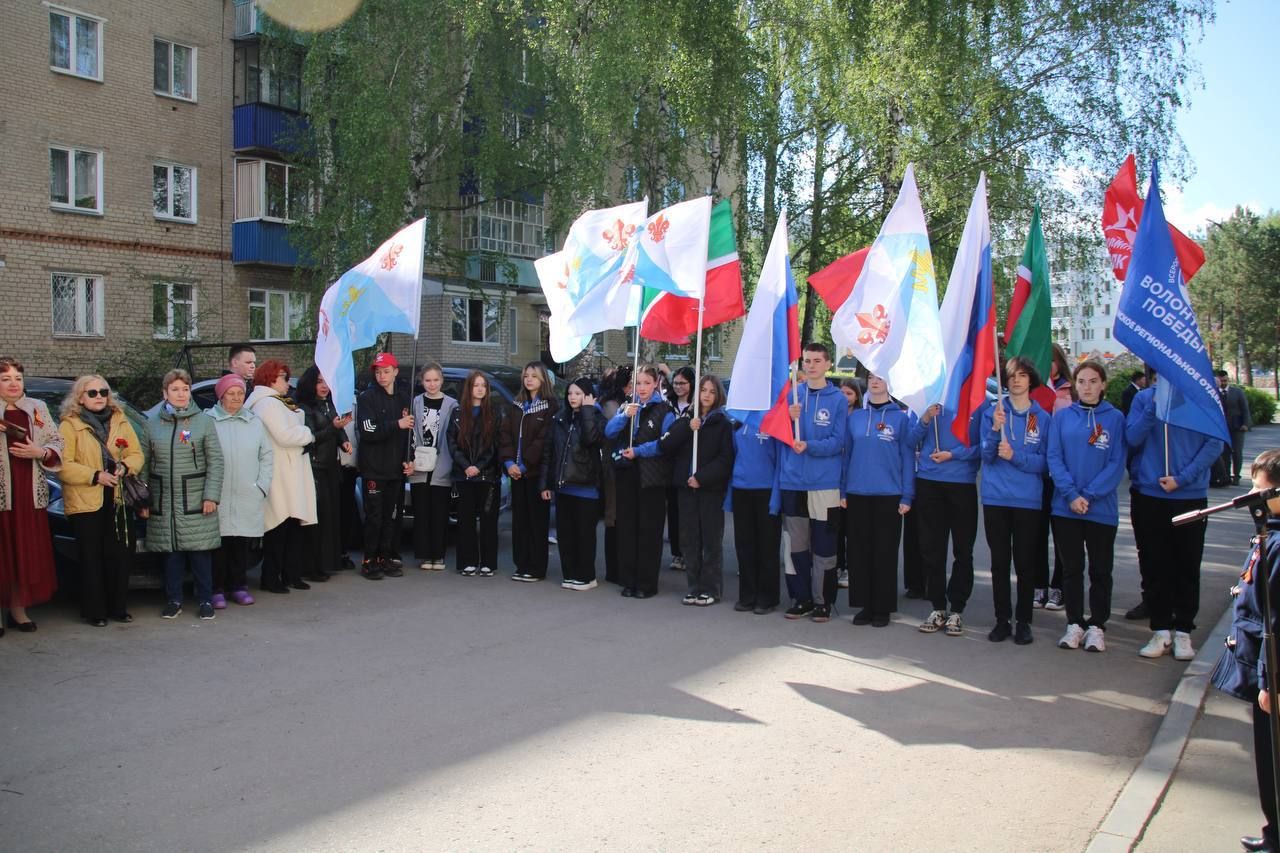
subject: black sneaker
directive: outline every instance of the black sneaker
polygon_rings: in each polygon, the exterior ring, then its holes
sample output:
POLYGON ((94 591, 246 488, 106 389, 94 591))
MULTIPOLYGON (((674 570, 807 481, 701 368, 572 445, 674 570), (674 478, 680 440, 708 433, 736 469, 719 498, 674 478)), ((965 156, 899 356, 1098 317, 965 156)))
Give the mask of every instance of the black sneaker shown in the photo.
POLYGON ((1124 616, 1125 620, 1135 621, 1146 620, 1149 616, 1148 608, 1145 601, 1141 601, 1138 605, 1127 611, 1124 616))
POLYGON ((385 564, 382 570, 382 574, 386 577, 399 578, 405 574, 398 564, 401 562, 388 560, 385 564))
MULTIPOLYGON (((402 569, 403 563, 401 559, 394 557, 385 558, 385 562, 388 568, 402 569)), ((394 577, 399 575, 389 575, 394 577)))
POLYGON ((1013 631, 1009 622, 1001 620, 995 626, 988 634, 988 640, 993 643, 1002 642, 1012 636, 1013 631))
POLYGON ((733 608, 735 612, 746 612, 754 610, 754 605, 750 603, 740 602, 736 602, 733 608))
POLYGON ((163 609, 161 614, 162 618, 169 619, 173 619, 182 613, 182 605, 178 602, 168 602, 163 609))
POLYGON ((365 578, 371 580, 379 580, 383 579, 383 572, 376 561, 368 560, 364 560, 359 573, 365 578))
POLYGON ((852 620, 853 625, 861 626, 870 625, 873 620, 872 612, 868 609, 864 608, 855 615, 852 620))
POLYGON ((1033 635, 1029 623, 1019 621, 1016 624, 1014 632, 1014 643, 1018 645, 1027 645, 1033 643, 1033 635))
POLYGON ((816 605, 811 601, 805 601, 803 602, 798 602, 784 612, 785 619, 793 620, 801 619, 814 611, 816 605))
POLYGON ((203 620, 211 620, 215 619, 215 610, 211 602, 204 602, 199 605, 198 612, 198 617, 203 620))
POLYGON ((826 604, 818 604, 813 609, 811 615, 812 622, 822 623, 829 622, 831 615, 831 606, 826 604))

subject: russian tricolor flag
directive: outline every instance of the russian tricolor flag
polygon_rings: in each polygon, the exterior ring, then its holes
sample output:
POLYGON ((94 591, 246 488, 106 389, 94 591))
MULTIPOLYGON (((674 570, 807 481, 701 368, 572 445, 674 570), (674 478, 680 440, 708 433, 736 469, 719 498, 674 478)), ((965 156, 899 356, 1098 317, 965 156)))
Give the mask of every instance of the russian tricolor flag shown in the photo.
POLYGON ((951 431, 964 445, 969 446, 969 420, 985 401, 986 381, 995 368, 995 337, 996 319, 991 254, 992 250, 985 173, 981 173, 972 202, 959 249, 939 315, 948 373, 943 408, 954 415, 951 431))
POLYGON ((795 437, 788 411, 791 391, 790 366, 800 358, 801 346, 799 335, 797 291, 789 261, 786 216, 783 212, 776 226, 753 299, 732 371, 727 406, 732 416, 747 423, 756 422, 762 431, 791 446, 795 437))

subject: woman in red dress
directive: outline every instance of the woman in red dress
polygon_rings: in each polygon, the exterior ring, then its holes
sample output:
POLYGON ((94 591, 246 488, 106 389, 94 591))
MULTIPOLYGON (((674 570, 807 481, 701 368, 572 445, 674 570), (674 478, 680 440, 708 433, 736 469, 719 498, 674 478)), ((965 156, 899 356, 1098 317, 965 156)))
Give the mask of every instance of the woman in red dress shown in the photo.
POLYGON ((59 470, 64 442, 44 402, 24 396, 23 367, 16 359, 0 357, 0 607, 9 609, 12 624, 25 633, 36 631, 36 623, 26 615, 26 608, 50 599, 56 588, 52 543, 46 510, 49 500, 49 488, 44 472, 59 470))

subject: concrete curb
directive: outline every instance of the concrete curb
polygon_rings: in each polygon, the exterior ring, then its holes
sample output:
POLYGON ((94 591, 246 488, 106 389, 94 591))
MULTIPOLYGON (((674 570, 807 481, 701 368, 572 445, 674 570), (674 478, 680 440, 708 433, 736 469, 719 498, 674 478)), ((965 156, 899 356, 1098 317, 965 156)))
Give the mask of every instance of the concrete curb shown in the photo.
POLYGON ((1221 637, 1228 635, 1234 608, 1228 606, 1179 681, 1162 722, 1147 753, 1121 791, 1087 848, 1088 853, 1115 853, 1131 851, 1137 844, 1165 795, 1190 736, 1191 730, 1201 711, 1209 685, 1209 677, 1222 651, 1221 637))

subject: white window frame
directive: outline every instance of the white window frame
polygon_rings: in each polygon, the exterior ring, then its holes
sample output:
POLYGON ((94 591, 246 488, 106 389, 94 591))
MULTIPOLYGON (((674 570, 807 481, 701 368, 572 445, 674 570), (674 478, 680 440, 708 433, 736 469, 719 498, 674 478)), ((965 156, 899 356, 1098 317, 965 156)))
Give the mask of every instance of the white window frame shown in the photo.
MULTIPOLYGON (((56 210, 95 215, 101 215, 103 211, 103 152, 99 150, 59 145, 49 145, 49 152, 60 151, 68 154, 67 181, 67 202, 58 202, 53 199, 51 185, 50 206, 56 210), (78 153, 91 154, 96 157, 96 206, 92 208, 81 207, 76 204, 74 193, 76 181, 76 157, 78 153)), ((52 161, 49 167, 52 171, 52 161)))
POLYGON ((155 36, 153 40, 153 90, 156 95, 187 102, 197 102, 198 60, 198 50, 195 46, 155 36), (181 95, 174 92, 174 58, 175 48, 183 48, 190 51, 190 96, 181 95), (154 89, 154 47, 157 43, 167 45, 169 56, 168 65, 169 77, 167 90, 154 89))
MULTIPOLYGON (((50 55, 49 69, 57 73, 102 83, 103 75, 105 44, 104 33, 106 19, 67 8, 46 3, 50 16, 56 15, 68 18, 68 47, 69 67, 65 68, 54 65, 50 55), (83 74, 76 70, 77 42, 77 19, 93 22, 97 27, 97 46, 95 75, 83 74)), ((50 29, 50 41, 53 33, 50 29)))
POLYGON ((310 302, 308 294, 298 291, 291 291, 261 288, 250 288, 247 295, 250 318, 249 341, 254 342, 297 341, 308 339, 311 335, 308 325, 310 302), (283 304, 284 317, 282 321, 284 336, 272 335, 272 323, 273 313, 271 305, 273 296, 280 297, 283 304), (265 336, 255 338, 252 334, 252 314, 255 308, 260 308, 264 311, 263 326, 265 336), (300 319, 301 323, 295 336, 295 319, 300 319), (299 298, 303 302, 299 307, 295 303, 299 298), (255 296, 261 300, 255 302, 255 296))
POLYGON ((104 337, 105 331, 104 321, 105 281, 101 274, 91 274, 68 272, 51 272, 50 280, 51 330, 54 337, 81 338, 104 337), (56 297, 53 291, 58 278, 69 279, 76 287, 76 291, 72 298, 75 303, 73 307, 77 329, 71 330, 59 330, 56 325, 57 319, 56 297))
POLYGON ((508 336, 508 350, 510 354, 515 355, 519 353, 518 324, 518 310, 513 306, 508 309, 508 323, 509 327, 508 336))
POLYGON ((164 287, 166 292, 166 310, 167 320, 165 330, 155 329, 154 318, 154 300, 152 308, 153 312, 152 317, 153 338, 159 340, 174 340, 181 339, 175 328, 174 304, 190 304, 190 328, 184 339, 189 340, 198 340, 198 289, 194 282, 155 280, 153 284, 152 293, 155 300, 155 292, 158 287, 164 287), (174 286, 184 286, 190 288, 190 302, 179 302, 174 299, 174 286))
MULTIPOLYGON (((253 205, 252 215, 246 216, 235 215, 233 221, 237 222, 259 220, 289 224, 296 221, 296 211, 291 210, 292 202, 290 184, 297 169, 284 162, 260 158, 236 158, 233 185, 236 196, 233 200, 233 214, 238 214, 241 206, 239 173, 242 167, 252 166, 254 196, 251 200, 253 205), (285 218, 267 215, 266 173, 269 165, 285 168, 284 200, 285 204, 285 218)), ((313 207, 317 205, 314 189, 306 198, 307 207, 313 207)))
POLYGON ((164 220, 191 224, 195 224, 198 219, 198 168, 183 164, 160 162, 153 162, 153 211, 155 218, 164 220), (174 175, 176 169, 186 169, 190 174, 190 217, 177 216, 173 212, 174 188, 174 175), (155 208, 154 187, 154 169, 167 169, 166 208, 163 212, 155 208))
MULTIPOLYGON (((448 293, 450 299, 448 319, 450 328, 450 341, 455 344, 475 346, 495 347, 501 345, 501 307, 494 299, 479 297, 472 293, 455 293, 448 293), (482 311, 492 310, 495 314, 494 321, 494 337, 480 340, 473 340, 467 337, 461 339, 455 336, 454 329, 454 300, 462 300, 467 304, 466 333, 469 337, 471 324, 471 311, 475 303, 480 303, 482 311)), ((483 335, 486 324, 482 322, 481 331, 483 335)))

